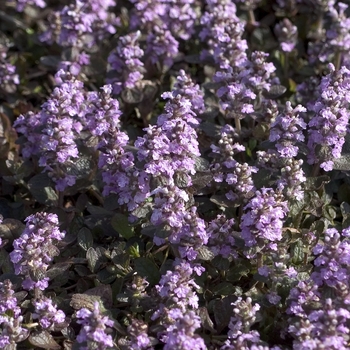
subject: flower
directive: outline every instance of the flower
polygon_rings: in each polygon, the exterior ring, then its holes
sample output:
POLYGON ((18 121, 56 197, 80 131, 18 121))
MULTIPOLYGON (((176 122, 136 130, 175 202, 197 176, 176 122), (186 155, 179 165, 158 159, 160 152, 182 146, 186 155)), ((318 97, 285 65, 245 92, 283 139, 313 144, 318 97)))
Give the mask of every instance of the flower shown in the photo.
POLYGON ((32 315, 33 319, 38 319, 41 326, 45 329, 50 330, 54 330, 57 325, 64 323, 66 316, 62 310, 57 310, 57 305, 53 304, 52 299, 45 297, 40 298, 42 299, 34 300, 33 303, 35 309, 32 315))
POLYGON ((26 227, 20 237, 14 240, 13 245, 14 249, 10 254, 10 258, 15 268, 16 275, 23 275, 25 279, 22 284, 23 288, 27 290, 31 290, 35 287, 43 290, 47 288, 49 279, 44 275, 54 256, 58 255, 59 251, 55 244, 58 241, 62 240, 66 233, 60 231, 58 225, 58 218, 56 214, 44 213, 36 213, 26 218, 26 227))
POLYGON ((79 349, 91 349, 94 343, 96 344, 96 349, 101 350, 114 346, 112 336, 106 333, 109 327, 113 327, 114 323, 110 318, 101 314, 101 310, 98 302, 94 302, 94 306, 92 311, 86 308, 83 308, 76 312, 77 320, 78 324, 83 325, 76 339, 78 343, 84 345, 79 349))

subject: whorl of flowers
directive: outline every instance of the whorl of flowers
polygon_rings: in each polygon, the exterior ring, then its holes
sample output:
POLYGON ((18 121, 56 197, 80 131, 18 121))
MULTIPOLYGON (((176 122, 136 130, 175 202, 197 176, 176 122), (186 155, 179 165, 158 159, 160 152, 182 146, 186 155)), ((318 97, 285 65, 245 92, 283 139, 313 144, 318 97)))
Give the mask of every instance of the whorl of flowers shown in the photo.
POLYGON ((204 112, 205 108, 204 99, 204 94, 201 90, 198 84, 194 84, 194 83, 189 75, 185 73, 185 71, 181 69, 174 85, 173 92, 174 95, 180 95, 188 99, 191 103, 192 109, 197 115, 204 112))
POLYGON ((201 324, 200 318, 194 311, 190 310, 184 314, 177 309, 169 311, 169 316, 175 320, 174 324, 169 325, 166 330, 166 334, 160 339, 165 343, 164 350, 174 350, 172 349, 185 350, 189 349, 198 350, 206 350, 207 348, 204 341, 200 336, 195 334, 196 330, 200 328, 201 324))
POLYGON ((319 88, 319 96, 313 107, 314 115, 308 123, 308 132, 309 136, 307 145, 309 150, 308 155, 308 160, 309 164, 317 164, 326 171, 332 171, 334 163, 333 159, 340 158, 343 145, 345 141, 345 136, 348 130, 349 115, 348 106, 350 99, 349 87, 350 81, 350 72, 346 67, 342 67, 340 70, 336 70, 333 64, 329 64, 330 73, 323 77, 319 88))
POLYGON ((54 330, 56 326, 65 322, 66 317, 63 311, 57 309, 57 305, 53 304, 52 299, 45 297, 41 297, 40 299, 33 301, 34 308, 35 308, 34 312, 32 316, 34 320, 38 319, 39 323, 43 329, 54 330))
POLYGON ((227 258, 232 257, 237 258, 237 254, 235 246, 235 240, 233 236, 234 227, 235 219, 227 219, 225 215, 221 214, 209 223, 207 230, 209 237, 208 247, 210 247, 211 252, 216 256, 220 254, 222 257, 227 258))
POLYGON ((25 229, 19 238, 14 240, 13 245, 14 249, 10 254, 10 259, 14 265, 16 274, 26 277, 22 284, 23 288, 27 290, 31 290, 35 287, 42 290, 47 289, 49 278, 44 275, 52 261, 53 257, 59 254, 59 250, 55 245, 56 242, 61 240, 65 237, 65 232, 61 232, 58 226, 59 224, 57 215, 48 213, 37 213, 27 217, 25 229))
POLYGON ((29 333, 27 329, 21 327, 23 319, 21 315, 21 310, 19 306, 16 298, 14 295, 15 291, 13 290, 13 286, 10 280, 5 280, 4 282, 0 282, 0 347, 4 349, 6 345, 15 344, 24 340, 28 337, 29 333))
MULTIPOLYGON (((327 12, 327 17, 330 18, 330 25, 320 33, 319 33, 317 41, 309 44, 308 53, 310 63, 314 64, 316 61, 325 62, 333 62, 338 69, 342 65, 347 66, 350 58, 349 54, 350 46, 350 29, 349 31, 350 20, 345 13, 348 7, 348 5, 342 2, 338 2, 335 6, 335 1, 326 1, 325 4, 326 4, 325 8, 327 12)), ((319 5, 315 7, 322 8, 319 5)))
POLYGON ((146 35, 146 42, 145 57, 149 58, 152 64, 160 63, 163 66, 170 67, 175 57, 178 53, 179 39, 188 40, 194 32, 195 28, 195 20, 197 19, 196 4, 195 0, 181 0, 174 2, 169 2, 146 0, 131 0, 135 5, 135 9, 132 13, 130 21, 131 29, 133 30, 137 29, 146 35))
POLYGON ((101 1, 91 0, 85 1, 75 0, 70 4, 64 7, 60 12, 56 12, 52 14, 51 23, 50 27, 47 32, 43 33, 41 37, 42 41, 50 43, 55 42, 64 47, 74 47, 78 48, 91 47, 96 43, 96 40, 102 40, 106 33, 113 34, 116 32, 115 26, 116 22, 115 17, 110 15, 108 8, 116 5, 115 0, 101 1))
POLYGON ((16 3, 16 7, 17 11, 22 12, 26 6, 36 6, 41 8, 45 8, 46 6, 46 1, 44 0, 17 0, 16 3))
POLYGON ((257 304, 252 305, 252 299, 249 297, 244 301, 242 297, 239 297, 236 302, 232 303, 233 308, 234 316, 231 317, 229 325, 228 338, 221 350, 248 349, 265 349, 261 343, 260 337, 260 333, 250 328, 257 322, 257 314, 260 309, 260 305, 256 303, 257 304))
POLYGON ((28 158, 32 156, 39 156, 39 166, 44 167, 45 170, 56 183, 56 189, 62 191, 68 186, 72 186, 76 180, 75 176, 66 173, 63 167, 72 163, 79 155, 78 149, 75 140, 79 136, 85 122, 85 117, 86 111, 84 86, 82 82, 74 78, 73 76, 60 70, 56 75, 57 81, 63 79, 60 85, 55 88, 47 102, 43 103, 41 111, 38 114, 28 113, 27 116, 20 116, 14 123, 15 128, 25 136, 29 143, 24 145, 23 156, 28 158), (33 123, 28 127, 28 122, 33 123))
POLYGON ((266 61, 268 54, 261 52, 253 52, 250 60, 246 60, 239 69, 229 67, 227 70, 219 71, 214 75, 214 81, 223 84, 217 91, 217 96, 219 97, 221 106, 225 111, 228 118, 242 119, 246 116, 255 112, 255 107, 262 99, 262 92, 269 91, 272 85, 278 81, 272 76, 276 69, 272 63, 266 61))
POLYGON ((125 88, 131 89, 135 87, 138 82, 142 80, 144 71, 144 65, 141 60, 144 55, 144 51, 140 47, 138 42, 141 35, 141 31, 136 31, 136 32, 128 34, 119 38, 119 40, 116 49, 111 52, 108 58, 108 62, 110 66, 110 70, 109 74, 113 74, 113 77, 107 79, 107 82, 112 84, 114 93, 118 94, 125 88))
POLYGON ((87 127, 94 136, 97 136, 99 141, 97 147, 100 152, 98 166, 102 171, 102 176, 104 184, 103 194, 106 195, 113 193, 119 194, 119 204, 127 203, 132 206, 132 193, 131 184, 134 171, 134 157, 132 153, 125 151, 125 147, 128 143, 129 138, 126 133, 120 130, 120 120, 121 112, 119 108, 119 102, 115 99, 111 98, 112 88, 110 84, 102 87, 100 93, 89 93, 88 97, 90 111, 87 120, 87 127))
POLYGON ((160 63, 162 67, 171 67, 174 61, 174 59, 177 55, 179 51, 179 43, 168 29, 161 26, 156 25, 147 37, 146 42, 147 46, 145 50, 145 56, 149 59, 151 64, 155 64, 160 63))
MULTIPOLYGON (((156 226, 166 225, 170 228, 168 239, 172 244, 179 245, 180 256, 192 260, 197 257, 197 249, 208 241, 208 236, 205 229, 204 221, 197 216, 195 207, 191 207, 191 198, 185 189, 192 185, 191 175, 196 174, 196 158, 200 155, 195 127, 199 123, 193 111, 191 101, 186 96, 191 98, 196 90, 196 86, 189 87, 185 92, 184 96, 177 94, 178 85, 173 92, 161 95, 169 100, 165 107, 165 112, 158 117, 157 125, 151 126, 145 129, 146 135, 142 138, 138 138, 134 145, 138 148, 138 160, 144 164, 144 168, 141 174, 145 174, 149 184, 145 189, 151 191, 146 195, 155 197, 151 219, 152 224, 156 226)), ((159 245, 165 242, 165 238, 155 237, 154 242, 159 245)))
POLYGON ((270 131, 270 135, 269 140, 273 142, 277 141, 275 145, 281 157, 285 158, 289 158, 296 157, 298 153, 298 146, 295 144, 298 142, 304 142, 305 138, 302 132, 303 129, 306 129, 306 124, 303 119, 298 113, 306 112, 306 110, 303 106, 299 105, 293 109, 290 102, 287 100, 283 113, 277 116, 276 120, 272 123, 270 131))
POLYGON ((195 282, 192 276, 196 274, 200 276, 205 269, 197 264, 191 264, 183 260, 176 259, 174 263, 174 270, 169 270, 162 277, 156 288, 158 295, 163 299, 159 307, 153 315, 151 319, 155 320, 160 319, 163 326, 165 328, 161 339, 165 344, 165 349, 188 349, 187 344, 191 344, 194 349, 205 349, 204 340, 194 334, 194 331, 201 326, 199 318, 194 311, 198 308, 198 298, 196 291, 199 287, 195 282))
POLYGON ((104 316, 101 312, 101 310, 98 302, 95 302, 94 304, 93 311, 86 308, 83 308, 76 312, 77 322, 79 324, 82 326, 80 331, 77 337, 77 341, 80 345, 81 343, 80 348, 84 347, 84 349, 93 349, 104 350, 110 347, 114 346, 113 340, 111 335, 106 333, 109 327, 113 327, 114 323, 108 316, 104 316))
POLYGON ((192 0, 177 0, 176 2, 155 0, 156 1, 148 0, 131 0, 131 2, 135 4, 135 10, 131 18, 131 27, 143 29, 143 33, 150 31, 156 26, 163 29, 167 29, 174 37, 187 40, 191 37, 194 32, 195 19, 197 19, 196 8, 196 1, 192 0))
POLYGON ((245 147, 234 140, 238 138, 236 131, 231 125, 226 124, 221 130, 221 137, 217 145, 211 145, 214 159, 211 169, 214 176, 214 181, 221 184, 222 190, 226 191, 226 198, 232 201, 243 201, 246 199, 251 197, 250 193, 256 190, 252 179, 252 174, 257 173, 258 168, 251 166, 246 163, 241 164, 233 158, 237 153, 245 151, 245 147))
POLYGON ((6 92, 6 89, 7 85, 11 90, 12 92, 14 85, 18 85, 20 83, 18 74, 16 72, 16 67, 13 65, 7 62, 7 56, 6 52, 2 52, 1 53, 2 49, 0 45, 0 83, 1 91, 3 88, 6 92))
POLYGON ((243 233, 241 233, 247 247, 251 247, 257 244, 268 243, 267 247, 273 249, 274 245, 269 243, 274 243, 282 239, 282 229, 285 218, 288 212, 288 208, 287 203, 281 193, 270 188, 263 188, 260 190, 256 191, 255 195, 244 208, 244 214, 242 215, 240 227, 243 233))
POLYGON ((291 290, 289 298, 289 306, 287 313, 292 316, 288 331, 295 339, 294 343, 296 349, 311 348, 316 348, 343 349, 347 348, 348 341, 350 313, 348 309, 348 301, 350 290, 349 282, 350 264, 350 257, 349 228, 344 229, 341 234, 334 228, 326 229, 324 240, 314 247, 313 252, 316 257, 314 261, 316 269, 308 280, 299 282, 297 286, 291 290), (328 297, 332 294, 332 298, 328 297))
POLYGON ((133 319, 131 323, 128 327, 127 329, 128 337, 130 340, 128 345, 130 350, 140 350, 153 349, 153 347, 151 347, 151 341, 147 333, 148 329, 148 327, 146 323, 142 321, 137 319, 133 319))
POLYGON ((231 66, 239 66, 246 60, 247 56, 246 51, 248 47, 246 40, 242 38, 244 31, 245 24, 236 14, 236 7, 234 3, 230 1, 207 1, 207 11, 202 15, 201 20, 202 29, 199 35, 201 40, 202 41, 208 43, 208 49, 202 51, 201 55, 204 60, 207 57, 212 57, 217 65, 222 69, 227 69, 231 66))
POLYGON ((274 31, 280 44, 281 48, 283 52, 290 52, 294 49, 297 42, 298 37, 298 33, 296 25, 295 27, 288 18, 284 18, 280 23, 276 24, 274 31))

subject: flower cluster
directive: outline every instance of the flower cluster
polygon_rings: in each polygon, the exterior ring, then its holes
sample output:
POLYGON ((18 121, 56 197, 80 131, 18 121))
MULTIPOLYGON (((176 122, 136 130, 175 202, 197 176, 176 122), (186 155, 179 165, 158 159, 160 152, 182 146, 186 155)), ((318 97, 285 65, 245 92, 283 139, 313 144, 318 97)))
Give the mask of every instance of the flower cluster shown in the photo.
POLYGON ((328 348, 337 348, 346 349, 348 340, 350 314, 347 301, 350 290, 348 278, 350 270, 350 257, 349 228, 345 229, 340 233, 334 227, 326 230, 323 244, 319 243, 314 247, 313 252, 316 256, 315 263, 316 269, 311 275, 310 279, 299 282, 297 286, 291 290, 289 298, 289 308, 287 312, 294 317, 289 327, 289 332, 295 339, 295 346, 299 349, 307 347, 316 348, 324 345, 328 348), (330 291, 333 296, 329 299, 330 291))
POLYGON ((21 316, 21 310, 18 305, 16 297, 14 296, 14 292, 12 284, 10 280, 5 280, 4 282, 0 282, 0 323, 1 327, 0 338, 0 347, 4 349, 6 345, 15 344, 26 339, 29 335, 29 331, 26 329, 21 327, 23 319, 23 316, 21 316))
POLYGON ((275 145, 281 157, 288 158, 296 157, 298 153, 298 146, 295 144, 298 142, 303 142, 305 138, 302 132, 302 129, 306 129, 306 124, 303 119, 299 114, 300 113, 306 112, 306 109, 300 105, 299 105, 293 109, 289 100, 286 104, 283 114, 278 115, 274 123, 272 123, 271 127, 269 140, 273 142, 277 141, 275 145))
POLYGON ((227 118, 242 119, 249 115, 257 111, 254 109, 259 106, 263 98, 261 94, 265 91, 269 91, 272 85, 279 82, 272 77, 276 69, 272 62, 267 62, 268 53, 260 52, 253 52, 250 59, 243 62, 239 69, 235 69, 230 67, 225 70, 217 72, 214 77, 214 81, 222 85, 217 91, 217 96, 219 97, 221 106, 226 113, 227 118))
POLYGON ((224 214, 219 215, 213 220, 210 223, 207 230, 208 234, 210 237, 208 245, 215 256, 222 255, 222 257, 227 258, 232 257, 237 258, 237 253, 235 247, 235 240, 233 235, 234 227, 234 219, 227 219, 224 214))
POLYGON ((288 208, 287 203, 281 193, 270 188, 263 188, 260 190, 256 191, 255 195, 244 208, 245 212, 242 216, 240 227, 243 233, 241 233, 247 247, 251 247, 255 245, 268 242, 267 247, 273 250, 277 249, 273 243, 282 240, 282 234, 283 220, 288 212, 288 208))
POLYGON ((297 27, 292 24, 288 18, 284 18, 282 21, 275 26, 274 30, 280 44, 283 52, 291 52, 295 47, 297 40, 298 34, 297 27))
POLYGON ((208 50, 202 50, 201 55, 202 59, 212 57, 217 65, 222 69, 227 69, 234 66, 240 66, 246 60, 247 56, 246 52, 248 47, 246 40, 243 37, 245 22, 236 16, 236 7, 234 3, 230 1, 215 1, 211 0, 207 2, 207 10, 201 18, 202 29, 199 35, 201 40, 208 44, 208 50))
POLYGON ((163 300, 158 309, 153 315, 151 319, 155 320, 160 318, 165 329, 161 339, 166 344, 165 348, 170 350, 175 348, 184 350, 188 349, 187 344, 191 344, 191 348, 196 349, 206 349, 203 339, 193 334, 200 325, 199 318, 192 309, 198 309, 198 297, 195 291, 199 288, 192 277, 195 273, 200 276, 203 272, 204 268, 197 264, 192 265, 184 260, 177 259, 174 263, 174 270, 170 271, 163 275, 159 283, 156 287, 158 294, 163 300))
POLYGON ((77 322, 78 324, 82 325, 80 332, 77 336, 77 341, 80 345, 80 349, 88 349, 95 348, 99 350, 104 350, 108 348, 114 346, 113 340, 111 335, 105 332, 108 331, 109 327, 113 327, 114 323, 108 316, 104 316, 101 312, 100 307, 98 302, 94 302, 93 310, 86 309, 88 308, 83 308, 76 312, 77 322))
POLYGON ((17 73, 16 75, 16 67, 13 65, 7 62, 6 57, 6 53, 1 53, 1 50, 0 53, 0 82, 1 90, 10 91, 8 92, 13 92, 14 88, 14 86, 19 84, 19 77, 17 73))
POLYGON ((144 51, 140 47, 138 43, 141 35, 141 31, 137 31, 121 37, 120 36, 116 49, 111 52, 108 58, 108 62, 110 66, 109 71, 109 77, 106 82, 113 85, 113 90, 115 94, 120 94, 124 87, 125 88, 130 89, 135 87, 139 81, 143 79, 144 65, 141 59, 144 55, 144 51))
POLYGON ((17 0, 17 4, 16 5, 17 11, 22 12, 26 6, 36 6, 41 8, 45 8, 46 6, 46 1, 44 0, 17 0))
POLYGON ((309 150, 308 157, 309 164, 317 164, 327 172, 333 169, 333 160, 340 157, 345 138, 347 131, 349 119, 348 105, 350 101, 349 86, 350 71, 345 66, 337 71, 333 64, 329 64, 330 73, 322 79, 319 89, 319 96, 313 107, 314 115, 308 123, 308 132, 309 136, 307 145, 309 150))
POLYGON ((257 320, 257 314, 260 309, 260 304, 252 304, 252 300, 249 296, 245 301, 240 296, 236 302, 232 303, 233 307, 234 316, 231 317, 229 325, 228 339, 225 344, 220 350, 246 349, 250 348, 251 349, 259 348, 265 349, 262 346, 259 333, 251 328, 257 320))
POLYGON ((66 317, 63 311, 57 309, 57 305, 53 304, 52 299, 45 297, 40 298, 40 299, 33 301, 33 303, 35 310, 32 316, 34 320, 37 319, 43 328, 49 330, 54 330, 56 326, 61 324, 65 322, 66 317))
POLYGON ((234 140, 239 138, 238 137, 236 130, 231 126, 227 124, 221 130, 221 137, 217 145, 211 145, 214 159, 215 158, 211 166, 211 170, 214 176, 214 180, 217 184, 221 184, 221 190, 223 190, 227 199, 234 202, 242 202, 251 197, 253 192, 256 190, 252 178, 252 174, 257 173, 258 169, 257 167, 251 166, 246 163, 241 164, 233 158, 237 153, 245 151, 245 147, 234 140))
POLYGON ((70 68, 71 73, 75 75, 79 74, 81 67, 89 63, 89 56, 82 50, 90 49, 100 41, 109 35, 117 33, 115 27, 119 22, 116 18, 108 9, 116 5, 115 0, 91 0, 85 1, 75 0, 71 3, 63 7, 61 11, 52 12, 49 17, 50 24, 46 32, 41 35, 41 40, 51 44, 55 42, 63 47, 75 48, 77 51, 75 57, 71 57, 70 61, 66 61, 66 65, 70 68))
POLYGON ((148 327, 145 323, 139 320, 135 319, 133 319, 131 324, 129 325, 127 330, 129 338, 131 339, 129 345, 128 345, 130 350, 137 350, 150 349, 151 343, 147 333, 148 327))
POLYGON ((18 239, 14 240, 13 245, 14 249, 10 254, 10 258, 14 265, 16 275, 23 275, 25 279, 22 284, 23 288, 27 290, 31 290, 35 287, 42 290, 47 289, 49 278, 45 276, 46 271, 52 261, 53 257, 59 254, 59 250, 55 245, 56 242, 62 240, 66 233, 60 231, 58 225, 58 218, 56 214, 42 213, 37 213, 26 218, 26 228, 18 239))

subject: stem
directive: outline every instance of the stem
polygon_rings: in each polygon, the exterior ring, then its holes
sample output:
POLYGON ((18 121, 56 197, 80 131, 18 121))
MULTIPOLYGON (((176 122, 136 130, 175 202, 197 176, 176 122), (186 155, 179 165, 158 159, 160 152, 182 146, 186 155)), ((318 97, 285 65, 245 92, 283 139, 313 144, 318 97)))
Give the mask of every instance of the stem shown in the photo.
POLYGON ((235 127, 238 134, 242 133, 241 132, 241 126, 240 119, 237 117, 235 117, 235 127))
POLYGON ((255 25, 256 22, 254 12, 252 9, 249 9, 248 12, 248 23, 252 25, 255 25))
POLYGON ((284 54, 284 74, 286 78, 288 78, 289 64, 289 54, 290 53, 286 52, 284 54))
POLYGON ((320 169, 319 164, 320 163, 316 163, 316 165, 315 163, 312 171, 311 177, 316 177, 318 174, 320 169))
POLYGON ((342 59, 342 53, 339 51, 338 50, 335 56, 335 63, 334 61, 335 69, 338 70, 340 69, 340 67, 342 59))

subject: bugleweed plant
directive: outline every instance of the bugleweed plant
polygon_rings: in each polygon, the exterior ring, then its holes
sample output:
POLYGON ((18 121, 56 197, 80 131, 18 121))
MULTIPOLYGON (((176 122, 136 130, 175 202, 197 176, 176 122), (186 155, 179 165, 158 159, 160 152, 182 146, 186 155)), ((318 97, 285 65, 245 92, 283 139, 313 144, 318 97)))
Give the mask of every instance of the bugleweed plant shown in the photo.
POLYGON ((0 6, 0 349, 103 350, 305 350, 350 349, 350 10, 346 3, 333 0, 172 0, 2 0, 0 6))

